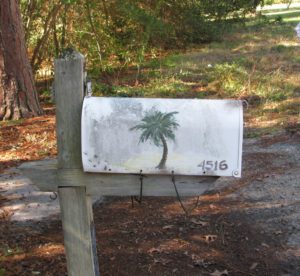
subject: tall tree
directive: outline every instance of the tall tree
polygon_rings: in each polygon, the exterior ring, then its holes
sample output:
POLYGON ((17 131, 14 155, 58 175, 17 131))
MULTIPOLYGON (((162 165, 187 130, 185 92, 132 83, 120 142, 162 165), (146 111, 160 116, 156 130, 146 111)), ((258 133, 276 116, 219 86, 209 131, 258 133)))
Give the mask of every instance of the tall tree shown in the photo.
POLYGON ((32 71, 29 63, 28 56, 25 44, 24 31, 22 24, 18 0, 1 0, 0 3, 0 120, 4 120, 25 118, 35 116, 42 114, 42 110, 39 104, 32 71))
POLYGON ((143 121, 130 129, 131 130, 141 130, 142 132, 140 136, 140 142, 145 142, 149 140, 153 142, 155 146, 159 147, 163 146, 163 152, 162 157, 160 162, 156 168, 161 169, 166 169, 166 163, 168 154, 168 150, 167 139, 175 141, 175 136, 174 132, 178 127, 179 125, 176 120, 174 116, 177 112, 163 113, 159 111, 155 110, 151 110, 146 113, 145 117, 140 121, 143 121))

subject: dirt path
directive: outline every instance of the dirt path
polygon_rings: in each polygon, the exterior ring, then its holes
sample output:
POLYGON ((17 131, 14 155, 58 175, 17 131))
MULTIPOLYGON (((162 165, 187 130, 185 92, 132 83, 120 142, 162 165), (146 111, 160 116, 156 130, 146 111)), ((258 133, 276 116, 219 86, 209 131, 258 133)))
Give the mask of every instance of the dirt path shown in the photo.
MULTIPOLYGON (((258 139, 246 139, 244 145, 243 179, 238 180, 222 179, 219 187, 225 187, 202 196, 199 205, 189 217, 184 216, 175 198, 145 198, 142 204, 131 208, 130 198, 107 198, 103 203, 94 205, 94 212, 98 242, 99 260, 102 275, 271 275, 289 275, 294 276, 299 275, 300 265, 300 142, 298 134, 291 137, 279 132, 279 134, 258 139)), ((12 221, 8 211, 7 216, 3 213, 0 228, 0 268, 8 275, 66 275, 66 270, 62 239, 61 225, 58 214, 46 214, 34 221, 12 221)), ((13 180, 6 174, 7 180, 20 186, 20 175, 14 170, 13 180)), ((38 198, 25 193, 24 196, 28 205, 38 198)), ((13 201, 7 201, 7 196, 0 202, 7 207, 13 201)), ((196 199, 186 199, 185 204, 192 206, 196 199)), ((0 191, 5 189, 4 180, 0 185, 0 191)))

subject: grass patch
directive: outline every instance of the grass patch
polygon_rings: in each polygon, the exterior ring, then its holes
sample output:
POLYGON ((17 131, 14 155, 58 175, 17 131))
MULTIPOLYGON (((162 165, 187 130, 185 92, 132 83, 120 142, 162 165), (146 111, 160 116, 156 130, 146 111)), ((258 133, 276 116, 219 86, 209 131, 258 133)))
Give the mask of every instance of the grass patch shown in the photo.
POLYGON ((52 97, 53 97, 51 90, 43 90, 39 92, 39 98, 41 102, 46 103, 53 103, 53 101, 52 97))
POLYGON ((4 268, 0 268, 0 276, 4 276, 6 274, 6 270, 4 268))
POLYGON ((141 66, 139 72, 131 68, 131 76, 120 74, 116 82, 104 84, 96 84, 94 90, 98 95, 105 96, 138 97, 205 98, 222 98, 247 99, 252 98, 259 99, 259 105, 250 106, 254 111, 250 116, 259 116, 260 120, 270 120, 275 115, 282 114, 283 118, 288 115, 299 116, 299 102, 288 103, 290 99, 294 97, 294 91, 299 90, 300 84, 299 80, 300 70, 300 41, 297 37, 294 28, 300 20, 300 9, 295 9, 278 11, 263 11, 262 15, 249 19, 246 23, 232 24, 222 41, 202 45, 183 53, 173 53, 157 55, 157 58, 146 61, 141 66))
POLYGON ((241 28, 240 31, 226 37, 223 42, 218 43, 214 42, 192 52, 167 56, 166 58, 152 60, 144 65, 139 77, 144 80, 139 87, 139 93, 135 85, 132 86, 112 88, 107 95, 124 93, 128 95, 155 96, 160 96, 164 95, 172 97, 180 97, 184 92, 188 93, 192 86, 206 83, 209 90, 214 90, 218 92, 217 96, 223 98, 238 98, 243 95, 248 94, 256 94, 268 101, 276 101, 286 99, 294 89, 293 84, 288 79, 290 75, 286 74, 293 65, 297 65, 298 57, 300 53, 295 40, 290 33, 286 31, 286 26, 275 27, 266 25, 259 30, 253 32, 252 28, 241 28), (267 40, 262 34, 268 33, 267 40), (283 84, 283 80, 287 80, 287 84, 283 84))
POLYGON ((18 120, 14 120, 4 121, 0 121, 0 127, 3 126, 14 126, 21 125, 24 121, 24 119, 20 119, 18 120))

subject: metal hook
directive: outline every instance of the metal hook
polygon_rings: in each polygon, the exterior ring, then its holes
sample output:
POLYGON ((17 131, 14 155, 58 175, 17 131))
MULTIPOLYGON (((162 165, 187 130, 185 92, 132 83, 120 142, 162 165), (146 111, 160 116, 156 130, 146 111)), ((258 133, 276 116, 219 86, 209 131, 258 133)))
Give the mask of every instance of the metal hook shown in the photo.
POLYGON ((134 201, 138 202, 140 204, 142 203, 143 193, 143 181, 144 175, 142 174, 142 170, 140 170, 140 178, 139 176, 140 182, 140 193, 139 197, 135 196, 131 196, 132 207, 134 207, 134 201))
POLYGON ((175 181, 175 174, 173 170, 172 171, 172 182, 174 186, 175 191, 177 196, 177 198, 186 216, 187 216, 196 208, 197 208, 199 202, 200 196, 198 196, 195 206, 193 207, 189 210, 184 206, 178 191, 175 181))
POLYGON ((51 193, 50 196, 49 196, 52 201, 53 199, 53 201, 57 199, 58 196, 56 192, 53 192, 53 196, 54 195, 53 197, 51 193))
POLYGON ((140 170, 140 193, 139 202, 141 205, 143 194, 143 181, 144 175, 142 174, 142 170, 140 170))

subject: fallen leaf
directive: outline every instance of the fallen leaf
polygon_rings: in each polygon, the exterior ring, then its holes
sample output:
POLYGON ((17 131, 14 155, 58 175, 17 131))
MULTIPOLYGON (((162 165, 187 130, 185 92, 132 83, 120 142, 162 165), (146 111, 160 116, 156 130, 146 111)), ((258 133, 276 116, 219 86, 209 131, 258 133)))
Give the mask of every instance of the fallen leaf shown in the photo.
POLYGON ((154 259, 154 263, 161 263, 162 265, 166 265, 171 262, 171 260, 163 258, 159 258, 161 259, 154 259))
POLYGON ((209 223, 205 221, 193 219, 191 219, 191 222, 197 225, 203 226, 207 226, 209 223))
POLYGON ((173 225, 167 225, 163 227, 163 229, 168 230, 173 228, 175 226, 173 225))
POLYGON ((207 268, 210 264, 211 266, 211 263, 207 261, 206 261, 198 256, 199 255, 192 254, 193 266, 196 267, 200 267, 207 268))
POLYGON ((261 246, 268 248, 271 247, 269 245, 265 243, 261 243, 261 246))
POLYGON ((202 267, 203 266, 204 268, 203 264, 203 262, 204 264, 203 259, 196 259, 194 260, 193 261, 193 266, 198 267, 202 267))
POLYGON ((217 235, 207 235, 203 236, 204 240, 209 243, 212 242, 213 242, 217 239, 217 235))
POLYGON ((216 269, 213 273, 210 273, 211 276, 228 276, 229 275, 227 270, 221 271, 220 271, 216 269))
POLYGON ((255 262, 251 265, 250 270, 256 269, 255 268, 257 267, 258 263, 255 262))
POLYGON ((160 253, 161 251, 161 249, 159 248, 150 248, 148 251, 148 253, 152 254, 155 253, 160 253))

